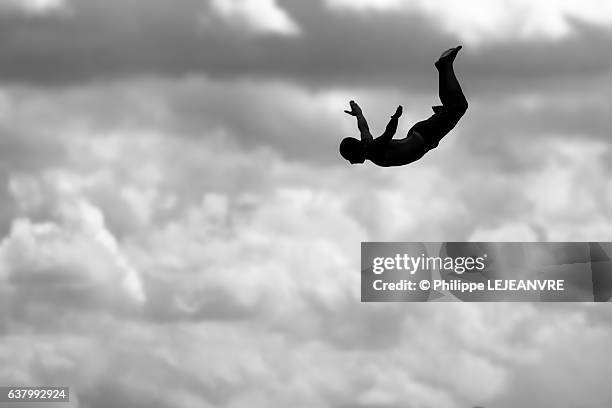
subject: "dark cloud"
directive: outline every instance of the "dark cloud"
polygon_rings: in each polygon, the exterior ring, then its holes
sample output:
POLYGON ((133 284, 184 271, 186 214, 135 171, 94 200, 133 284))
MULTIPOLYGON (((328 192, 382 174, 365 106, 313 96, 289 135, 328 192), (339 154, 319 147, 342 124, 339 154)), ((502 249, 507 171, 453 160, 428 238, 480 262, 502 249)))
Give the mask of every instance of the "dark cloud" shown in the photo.
MULTIPOLYGON (((8 15, 1 17, 0 42, 3 51, 0 60, 0 74, 4 80, 48 84, 56 84, 148 74, 169 76, 204 75, 219 77, 285 78, 318 86, 337 84, 383 84, 416 89, 432 68, 431 64, 440 51, 458 42, 458 38, 442 33, 436 23, 420 15, 397 12, 363 14, 332 12, 324 8, 321 0, 308 2, 288 0, 279 3, 301 28, 301 36, 248 35, 210 14, 208 4, 198 0, 178 0, 171 3, 160 0, 97 1, 83 0, 72 4, 73 14, 33 18, 8 15)), ((583 22, 573 20, 574 34, 563 41, 511 42, 466 50, 461 68, 471 82, 478 82, 484 88, 530 86, 531 81, 548 81, 552 78, 592 76, 609 70, 611 58, 607 50, 611 36, 610 32, 590 26, 583 22)))

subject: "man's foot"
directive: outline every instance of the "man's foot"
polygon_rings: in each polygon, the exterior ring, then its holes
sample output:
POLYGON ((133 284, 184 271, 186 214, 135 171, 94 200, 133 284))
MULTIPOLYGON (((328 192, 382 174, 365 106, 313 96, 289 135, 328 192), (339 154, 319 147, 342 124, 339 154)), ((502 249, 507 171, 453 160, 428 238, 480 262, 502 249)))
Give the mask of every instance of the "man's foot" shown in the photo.
POLYGON ((451 48, 442 53, 442 54, 438 60, 434 65, 438 68, 440 68, 445 65, 452 65, 456 57, 458 52, 462 49, 461 45, 458 46, 454 48, 451 48))

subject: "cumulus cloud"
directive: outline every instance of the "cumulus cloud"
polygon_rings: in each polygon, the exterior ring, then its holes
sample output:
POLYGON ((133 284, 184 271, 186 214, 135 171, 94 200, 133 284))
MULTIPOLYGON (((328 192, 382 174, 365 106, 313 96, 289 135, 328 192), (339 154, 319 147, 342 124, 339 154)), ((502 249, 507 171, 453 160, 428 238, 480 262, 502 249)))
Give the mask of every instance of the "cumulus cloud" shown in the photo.
MULTIPOLYGON (((15 219, 10 232, 0 244, 0 267, 3 285, 8 290, 11 306, 4 313, 14 313, 13 321, 44 326, 48 323, 50 327, 62 319, 62 310, 74 313, 80 308, 89 309, 128 310, 136 307, 144 301, 145 297, 138 273, 122 253, 114 236, 105 227, 102 213, 88 202, 65 199, 58 203, 57 213, 58 221, 35 222, 26 218, 15 219)), ((22 193, 28 189, 15 187, 15 191, 22 193)))
MULTIPOLYGON (((72 338, 67 330, 46 347, 33 335, 20 338, 35 352, 25 355, 2 374, 19 372, 23 381, 32 382, 60 378, 72 386, 80 405, 97 407, 120 404, 136 407, 147 403, 151 390, 163 383, 173 390, 155 402, 156 406, 241 406, 247 399, 253 406, 341 406, 400 405, 408 399, 427 406, 442 405, 454 408, 503 395, 515 370, 538 361, 543 337, 521 327, 533 327, 536 316, 528 305, 517 310, 506 306, 482 308, 472 305, 450 309, 445 305, 423 305, 406 313, 405 305, 358 305, 358 288, 358 248, 353 242, 370 237, 349 214, 342 199, 328 192, 296 187, 265 195, 232 196, 207 192, 199 203, 174 216, 171 221, 134 231, 121 244, 122 253, 140 272, 146 296, 146 319, 136 322, 117 318, 109 322, 99 317, 82 322, 71 318, 75 332, 87 327, 104 337, 72 338), (494 325, 501 312, 509 319, 494 325), (285 379, 279 387, 279 374, 285 379)), ((109 251, 105 232, 100 240, 90 229, 101 229, 100 218, 91 207, 64 215, 63 228, 80 230, 82 235, 72 239, 65 237, 66 247, 87 255, 84 259, 99 266, 101 261, 82 245, 88 244, 109 251)), ((41 236, 35 260, 46 260, 45 253, 59 257, 64 251, 55 243, 60 238, 41 236)), ((98 291, 115 282, 117 275, 100 270, 93 275, 98 291)), ((88 194, 85 185, 73 194, 88 194)), ((21 242, 14 231, 9 242, 21 242)), ((39 323, 29 330, 42 330, 39 323)), ((537 329, 555 331, 554 326, 537 329)), ((71 300, 66 307, 78 307, 71 300)), ((18 344, 8 344, 13 351, 18 344)))
MULTIPOLYGON (((539 314, 532 306, 486 305, 421 305, 407 310, 405 305, 359 305, 358 295, 358 247, 355 242, 383 235, 369 235, 349 208, 350 196, 307 186, 295 188, 302 168, 287 166, 283 178, 293 178, 286 188, 275 187, 267 193, 236 194, 202 191, 201 199, 165 220, 154 216, 117 242, 122 254, 139 273, 146 294, 145 315, 139 320, 93 318, 68 320, 75 326, 44 344, 36 335, 17 335, 22 343, 4 343, 13 352, 26 343, 30 351, 0 373, 25 382, 43 382, 58 378, 71 385, 81 406, 98 407, 113 405, 142 406, 241 406, 247 401, 254 406, 400 406, 407 400, 431 406, 457 407, 503 401, 513 394, 510 387, 535 365, 544 364, 552 372, 564 366, 546 344, 558 335, 574 336, 589 330, 579 312, 539 314), (172 392, 150 401, 151 391, 161 384, 172 385, 172 392), (69 331, 97 333, 76 338, 69 331)), ((94 209, 79 211, 77 206, 54 227, 79 231, 74 239, 64 236, 66 247, 87 255, 86 244, 107 255, 113 251, 89 229, 102 227, 94 209)), ((84 160, 110 160, 109 171, 119 171, 122 162, 138 159, 141 166, 150 166, 146 158, 162 168, 165 162, 145 151, 134 157, 134 140, 115 139, 113 148, 96 157, 93 149, 84 160)), ((93 193, 105 179, 80 176, 89 182, 68 182, 72 193, 95 202, 102 196, 93 193)), ((109 275, 109 281, 95 284, 96 291, 111 290, 122 273, 97 270, 95 283, 109 275)), ((46 234, 34 259, 44 259, 43 253, 61 254, 55 238, 46 234)), ((245 153, 229 148, 220 148, 215 154, 225 159, 245 153)), ((171 167, 189 168, 198 158, 184 155, 181 163, 173 162, 171 167)), ((118 177, 113 184, 118 191, 135 181, 118 177)), ((396 221, 414 233, 426 224, 406 224, 401 218, 396 221)), ((14 182, 14 192, 32 191, 32 185, 14 182)), ((412 211, 433 217, 431 205, 412 211)), ((286 166, 277 158, 267 158, 270 167, 286 166)), ((369 184, 369 201, 376 201, 379 193, 369 184)), ((540 380, 540 386, 555 388, 555 381, 540 380)), ((402 189, 406 183, 393 182, 385 188, 402 189)), ((215 165, 211 155, 199 169, 215 165)), ((393 215, 394 199, 384 203, 393 215)), ((28 329, 36 333, 43 329, 38 323, 28 329)), ((249 154, 255 169, 260 157, 249 154)), ((178 139, 184 150, 190 139, 178 139)), ((81 156, 87 153, 83 145, 77 149, 81 156)), ((97 260, 95 252, 82 259, 97 260)), ((23 206, 31 209, 40 199, 23 206)), ((18 241, 14 231, 9 242, 18 241)), ((65 307, 77 307, 72 300, 65 307)), ((395 201, 411 202, 398 196, 395 201)))

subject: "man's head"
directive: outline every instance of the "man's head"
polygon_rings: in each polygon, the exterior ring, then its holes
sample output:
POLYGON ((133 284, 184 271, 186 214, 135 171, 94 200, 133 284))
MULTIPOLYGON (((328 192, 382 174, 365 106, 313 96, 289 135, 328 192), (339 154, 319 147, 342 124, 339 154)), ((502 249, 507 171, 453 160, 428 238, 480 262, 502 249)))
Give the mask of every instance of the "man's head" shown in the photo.
POLYGON ((364 163, 365 159, 365 150, 362 142, 355 138, 351 137, 347 137, 342 140, 340 144, 340 154, 347 160, 352 164, 364 163))

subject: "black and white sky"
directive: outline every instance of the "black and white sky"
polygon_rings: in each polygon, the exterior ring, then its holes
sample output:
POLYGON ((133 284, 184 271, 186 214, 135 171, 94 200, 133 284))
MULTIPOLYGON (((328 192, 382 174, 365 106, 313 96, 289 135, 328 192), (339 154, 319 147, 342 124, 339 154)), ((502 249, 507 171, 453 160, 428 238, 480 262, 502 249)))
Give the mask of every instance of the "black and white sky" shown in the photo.
POLYGON ((68 384, 73 388, 71 407, 96 408, 121 407, 325 407, 342 408, 449 407, 609 407, 612 402, 612 352, 612 311, 604 304, 360 304, 359 299, 359 250, 361 241, 612 241, 612 53, 612 2, 593 0, 123 0, 0 0, 0 385, 68 384), (351 99, 359 101, 374 131, 381 131, 397 105, 404 105, 399 134, 431 114, 431 106, 438 104, 434 61, 444 49, 464 44, 455 66, 471 107, 457 128, 421 161, 402 168, 351 166, 339 157, 337 146, 342 137, 356 135, 355 121, 343 113, 351 99))

